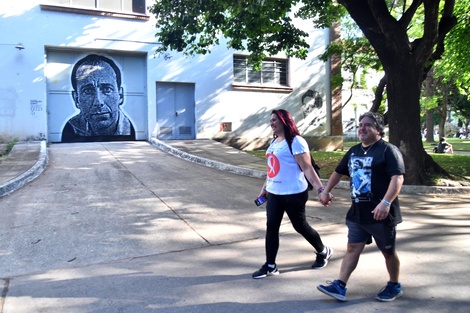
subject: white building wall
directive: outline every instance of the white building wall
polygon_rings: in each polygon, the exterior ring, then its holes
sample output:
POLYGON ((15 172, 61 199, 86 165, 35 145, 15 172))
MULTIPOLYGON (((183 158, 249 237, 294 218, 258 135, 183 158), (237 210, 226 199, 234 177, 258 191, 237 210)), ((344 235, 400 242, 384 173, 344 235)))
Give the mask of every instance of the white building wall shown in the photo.
MULTIPOLYGON (((41 10, 40 4, 48 2, 31 0, 13 1, 1 0, 0 5, 0 27, 3 31, 0 49, 0 137, 15 137, 21 139, 48 139, 48 102, 46 86, 46 67, 47 51, 61 49, 76 53, 139 53, 145 55, 147 62, 146 74, 147 128, 147 137, 156 136, 157 123, 156 100, 156 82, 174 82, 195 83, 195 119, 197 139, 231 136, 243 138, 248 141, 254 138, 271 137, 271 132, 268 121, 271 109, 284 108, 292 112, 303 135, 329 135, 329 121, 326 114, 330 107, 330 96, 327 67, 317 56, 323 52, 328 40, 328 30, 310 30, 312 46, 307 60, 290 59, 290 83, 293 91, 289 93, 233 90, 231 85, 233 77, 232 59, 234 51, 228 50, 225 45, 214 47, 212 53, 203 56, 185 57, 178 53, 170 52, 171 59, 153 55, 156 48, 155 21, 152 17, 147 21, 41 10), (312 111, 305 115, 302 110, 301 98, 309 88, 321 94, 323 106, 312 111), (222 122, 232 122, 232 133, 221 133, 220 126, 222 122), (25 49, 19 50, 14 47, 20 42, 25 49)), ((298 21, 308 27, 312 22, 298 21)))

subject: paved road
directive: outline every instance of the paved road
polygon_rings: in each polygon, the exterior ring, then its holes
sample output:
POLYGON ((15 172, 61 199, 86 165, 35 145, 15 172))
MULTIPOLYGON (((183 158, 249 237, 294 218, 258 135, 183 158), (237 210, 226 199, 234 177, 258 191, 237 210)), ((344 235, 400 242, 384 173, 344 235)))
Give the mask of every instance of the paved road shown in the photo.
POLYGON ((263 180, 219 171, 185 161, 158 150, 145 142, 58 144, 49 146, 49 163, 44 172, 32 182, 0 200, 0 276, 4 285, 0 303, 1 313, 44 312, 325 312, 467 312, 469 306, 470 256, 470 196, 447 196, 402 195, 405 222, 399 226, 399 251, 402 262, 402 281, 406 295, 393 303, 379 303, 372 299, 387 279, 383 259, 374 247, 368 247, 349 283, 348 303, 340 303, 326 298, 314 289, 317 284, 336 278, 344 251, 346 229, 342 224, 348 199, 346 190, 336 190, 336 203, 328 208, 319 207, 313 196, 309 203, 308 218, 336 253, 328 267, 320 271, 310 270, 314 256, 307 243, 294 232, 286 219, 283 225, 278 262, 282 275, 261 280, 252 280, 250 274, 264 262, 264 210, 252 204, 263 180))

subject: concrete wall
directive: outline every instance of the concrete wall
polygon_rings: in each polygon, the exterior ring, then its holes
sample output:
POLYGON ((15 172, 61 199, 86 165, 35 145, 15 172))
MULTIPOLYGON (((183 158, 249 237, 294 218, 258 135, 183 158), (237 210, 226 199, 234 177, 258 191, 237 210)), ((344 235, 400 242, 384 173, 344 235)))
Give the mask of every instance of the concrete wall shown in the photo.
POLYGON ((268 121, 271 109, 284 108, 291 111, 303 135, 308 136, 320 136, 329 135, 330 129, 329 111, 330 107, 329 72, 327 65, 317 58, 328 43, 328 31, 311 29, 312 22, 306 21, 295 21, 310 33, 311 50, 306 61, 290 59, 290 84, 293 92, 285 93, 266 91, 242 91, 232 89, 233 70, 232 65, 233 50, 228 50, 223 44, 214 48, 211 54, 187 58, 175 52, 169 52, 170 59, 155 55, 156 43, 154 26, 155 22, 151 15, 146 20, 51 11, 42 9, 40 5, 43 1, 23 0, 19 1, 2 1, 0 8, 2 36, 0 45, 0 137, 15 137, 21 140, 34 139, 48 139, 47 55, 48 51, 59 50, 76 54, 93 53, 111 53, 143 55, 146 61, 145 88, 147 138, 156 136, 157 121, 156 102, 156 82, 182 82, 195 84, 195 115, 196 139, 213 138, 242 141, 246 145, 257 140, 264 140, 272 136, 268 121), (305 110, 313 102, 304 100, 308 90, 316 91, 321 99, 321 107, 305 110), (221 131, 221 125, 224 121, 232 124, 232 132, 221 131), (14 47, 20 43, 25 47, 20 50, 14 47))

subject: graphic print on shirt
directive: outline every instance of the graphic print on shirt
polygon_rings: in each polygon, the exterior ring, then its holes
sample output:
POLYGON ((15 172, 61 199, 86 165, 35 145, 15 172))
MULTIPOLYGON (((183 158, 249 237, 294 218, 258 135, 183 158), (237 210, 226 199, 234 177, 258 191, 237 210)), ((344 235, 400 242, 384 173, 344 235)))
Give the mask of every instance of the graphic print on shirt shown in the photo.
POLYGON ((351 180, 350 191, 350 196, 356 203, 360 202, 371 201, 372 196, 371 187, 371 168, 373 157, 359 157, 351 155, 348 166, 351 180))
POLYGON ((267 153, 266 156, 268 166, 267 175, 270 178, 272 178, 276 176, 279 172, 280 168, 280 164, 279 160, 275 154, 271 153, 267 153))

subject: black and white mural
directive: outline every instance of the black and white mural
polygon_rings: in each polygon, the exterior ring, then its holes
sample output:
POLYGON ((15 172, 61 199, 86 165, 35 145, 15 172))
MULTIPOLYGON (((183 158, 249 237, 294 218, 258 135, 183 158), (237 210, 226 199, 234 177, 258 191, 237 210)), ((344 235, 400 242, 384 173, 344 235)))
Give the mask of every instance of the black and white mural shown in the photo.
POLYGON ((146 127, 145 74, 145 59, 134 56, 119 55, 111 56, 92 53, 79 55, 60 51, 50 53, 48 65, 48 101, 49 123, 49 136, 51 142, 80 142, 141 140, 146 138, 146 127), (127 81, 124 85, 124 73, 127 81))
POLYGON ((112 59, 103 56, 94 54, 90 54, 78 61, 74 66, 71 75, 71 82, 73 87, 72 96, 75 106, 80 112, 68 120, 62 132, 62 142, 117 140, 135 140, 135 131, 133 126, 129 119, 120 108, 124 101, 124 91, 121 85, 122 79, 120 70, 112 59))
POLYGON ((318 126, 321 122, 323 118, 323 114, 318 114, 323 105, 323 101, 320 93, 315 90, 309 89, 302 95, 301 102, 301 107, 303 112, 303 116, 308 122, 308 126, 318 126), (310 114, 314 112, 317 114, 310 114))

